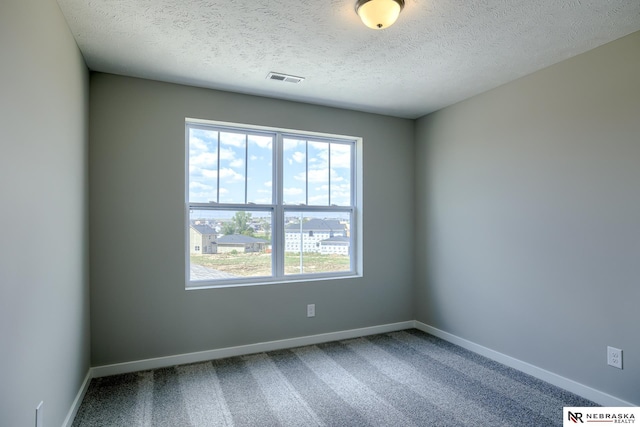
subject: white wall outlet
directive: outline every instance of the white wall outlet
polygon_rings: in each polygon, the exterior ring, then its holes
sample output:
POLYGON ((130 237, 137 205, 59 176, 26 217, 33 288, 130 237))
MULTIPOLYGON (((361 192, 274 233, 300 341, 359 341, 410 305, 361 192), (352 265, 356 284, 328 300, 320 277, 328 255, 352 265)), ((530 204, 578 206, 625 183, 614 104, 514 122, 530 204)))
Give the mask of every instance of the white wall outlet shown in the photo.
POLYGON ((607 349, 607 361, 608 365, 615 367, 619 369, 623 369, 622 352, 623 350, 608 346, 607 349))
POLYGON ((307 317, 315 317, 315 304, 308 304, 307 307, 307 317))
POLYGON ((43 427, 43 401, 41 401, 36 408, 36 421, 35 426, 38 427, 43 427))

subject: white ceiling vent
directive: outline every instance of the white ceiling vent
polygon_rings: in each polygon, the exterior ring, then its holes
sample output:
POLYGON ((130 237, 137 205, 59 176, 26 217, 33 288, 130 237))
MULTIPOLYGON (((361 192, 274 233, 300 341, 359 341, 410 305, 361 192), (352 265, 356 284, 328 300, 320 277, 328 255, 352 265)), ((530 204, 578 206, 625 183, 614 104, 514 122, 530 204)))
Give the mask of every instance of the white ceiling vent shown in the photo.
POLYGON ((300 77, 274 72, 270 72, 266 77, 268 80, 272 80, 293 83, 299 83, 305 80, 305 78, 304 77, 300 77))

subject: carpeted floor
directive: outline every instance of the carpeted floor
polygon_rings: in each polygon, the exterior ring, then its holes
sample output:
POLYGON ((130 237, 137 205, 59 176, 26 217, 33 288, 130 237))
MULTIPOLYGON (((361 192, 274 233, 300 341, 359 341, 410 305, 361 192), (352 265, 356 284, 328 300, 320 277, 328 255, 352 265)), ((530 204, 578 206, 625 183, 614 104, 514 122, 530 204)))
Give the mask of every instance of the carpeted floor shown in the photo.
POLYGON ((562 406, 597 406, 592 402, 417 330, 409 330, 360 338, 141 372, 93 379, 72 426, 169 426, 173 427, 202 426, 456 426, 562 426, 562 406))

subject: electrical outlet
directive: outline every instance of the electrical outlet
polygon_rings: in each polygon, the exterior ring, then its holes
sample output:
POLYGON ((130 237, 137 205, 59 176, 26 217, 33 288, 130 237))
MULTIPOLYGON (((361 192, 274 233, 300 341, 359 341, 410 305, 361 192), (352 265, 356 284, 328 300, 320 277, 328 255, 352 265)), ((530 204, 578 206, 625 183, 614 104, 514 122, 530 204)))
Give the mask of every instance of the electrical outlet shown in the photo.
POLYGON ((307 307, 307 317, 315 317, 315 304, 308 304, 307 307))
POLYGON ((612 366, 619 369, 623 369, 622 351, 623 350, 608 346, 607 349, 607 361, 608 365, 612 366))
POLYGON ((41 401, 36 408, 36 424, 35 422, 36 427, 43 427, 43 401, 41 401))

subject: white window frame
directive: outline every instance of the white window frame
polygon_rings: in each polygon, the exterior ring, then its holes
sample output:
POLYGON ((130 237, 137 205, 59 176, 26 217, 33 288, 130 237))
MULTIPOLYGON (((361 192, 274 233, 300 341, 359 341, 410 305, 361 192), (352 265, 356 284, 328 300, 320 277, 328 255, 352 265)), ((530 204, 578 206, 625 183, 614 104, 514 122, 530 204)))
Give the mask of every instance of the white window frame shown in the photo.
POLYGON ((264 285, 282 283, 316 281, 363 277, 362 213, 363 199, 363 169, 362 165, 363 139, 360 137, 251 125, 191 118, 185 118, 185 175, 184 198, 185 202, 184 219, 185 241, 185 288, 188 290, 240 286, 264 285), (273 203, 269 205, 234 203, 195 203, 189 201, 189 131, 191 127, 242 132, 256 132, 274 135, 273 160, 273 203), (192 209, 202 210, 261 211, 272 213, 272 277, 246 277, 205 281, 192 281, 190 275, 190 244, 189 240, 190 214, 192 209), (284 138, 295 138, 314 141, 351 144, 351 206, 285 205, 282 200, 283 190, 283 142, 284 138), (350 213, 350 270, 338 272, 291 274, 284 275, 285 231, 285 218, 287 212, 329 212, 350 213))

